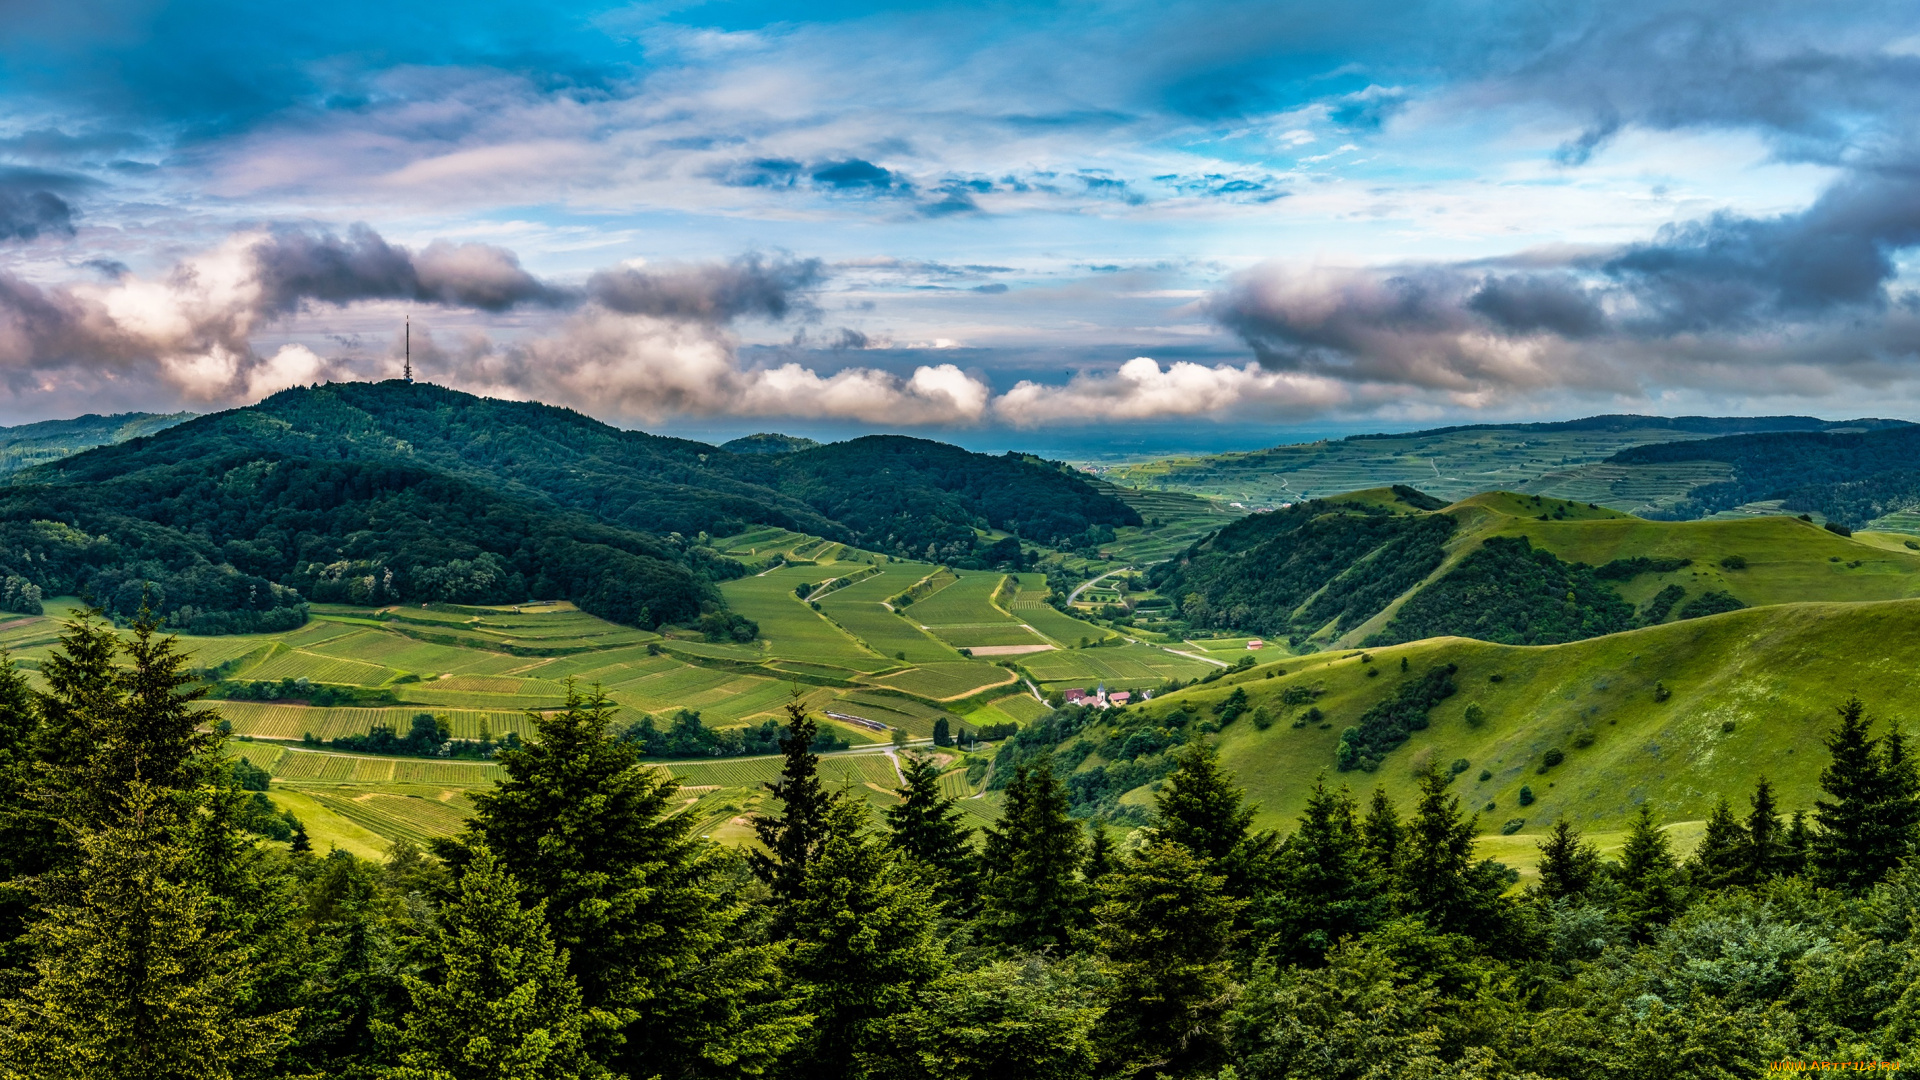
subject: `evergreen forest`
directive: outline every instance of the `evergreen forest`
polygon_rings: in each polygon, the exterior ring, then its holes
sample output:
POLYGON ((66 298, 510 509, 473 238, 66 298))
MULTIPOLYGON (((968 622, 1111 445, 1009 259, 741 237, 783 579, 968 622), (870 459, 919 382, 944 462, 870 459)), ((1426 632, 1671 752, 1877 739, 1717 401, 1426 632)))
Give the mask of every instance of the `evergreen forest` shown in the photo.
POLYGON ((776 736, 783 763, 749 850, 725 849, 692 834, 677 784, 597 693, 574 688, 562 709, 531 715, 532 736, 494 752, 502 774, 455 835, 374 861, 314 850, 299 822, 260 813, 255 772, 233 758, 175 639, 142 618, 124 638, 94 614, 72 620, 33 684, 9 661, 0 670, 0 1075, 10 1078, 309 1077, 558 1080, 582 1077, 957 1078, 1587 1078, 1752 1076, 1780 1061, 1896 1061, 1920 1048, 1920 782, 1906 737, 1857 698, 1834 703, 1819 797, 1810 807, 1782 807, 1762 776, 1738 806, 1721 799, 1696 850, 1683 861, 1644 803, 1617 857, 1606 858, 1566 820, 1545 833, 1533 882, 1473 853, 1478 822, 1449 791, 1450 773, 1429 766, 1408 806, 1322 775, 1298 819, 1270 832, 1203 738, 1176 748, 1140 829, 1122 837, 1077 819, 1061 765, 1043 752, 1008 761, 1003 814, 978 834, 963 822, 927 754, 901 754, 897 801, 880 814, 821 779, 817 722, 796 700, 776 736))

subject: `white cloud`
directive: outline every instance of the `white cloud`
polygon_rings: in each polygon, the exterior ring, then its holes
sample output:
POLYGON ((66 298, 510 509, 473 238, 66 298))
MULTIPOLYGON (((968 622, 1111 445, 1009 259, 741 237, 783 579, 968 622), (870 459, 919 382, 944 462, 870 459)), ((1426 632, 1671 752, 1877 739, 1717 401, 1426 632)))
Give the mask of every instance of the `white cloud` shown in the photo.
POLYGON ((1242 367, 1176 361, 1163 368, 1154 358, 1135 357, 1110 374, 1079 374, 1063 385, 1048 385, 1024 380, 994 401, 995 415, 1017 427, 1035 427, 1046 423, 1152 419, 1187 416, 1219 417, 1236 414, 1298 417, 1354 403, 1355 391, 1350 385, 1335 379, 1301 373, 1267 371, 1252 363, 1242 367))

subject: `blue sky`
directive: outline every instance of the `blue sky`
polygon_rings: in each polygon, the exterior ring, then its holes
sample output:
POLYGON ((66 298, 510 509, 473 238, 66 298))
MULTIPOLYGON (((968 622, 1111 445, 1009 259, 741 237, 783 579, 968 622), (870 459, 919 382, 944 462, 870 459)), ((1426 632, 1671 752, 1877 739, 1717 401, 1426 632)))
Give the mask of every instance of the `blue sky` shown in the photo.
POLYGON ((419 372, 465 390, 562 402, 617 423, 686 432, 906 430, 981 445, 1254 444, 1284 434, 1621 411, 1915 416, 1920 325, 1911 251, 1920 240, 1920 22, 1904 4, 1415 3, 637 4, 0 2, 0 419, 241 404, 294 383, 397 374, 400 320, 411 315, 419 372))

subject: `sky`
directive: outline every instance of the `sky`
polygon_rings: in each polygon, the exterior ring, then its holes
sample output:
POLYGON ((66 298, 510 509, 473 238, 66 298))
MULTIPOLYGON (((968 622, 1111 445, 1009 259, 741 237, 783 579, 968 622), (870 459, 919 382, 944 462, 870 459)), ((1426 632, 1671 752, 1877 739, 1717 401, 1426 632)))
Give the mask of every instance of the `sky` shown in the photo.
POLYGON ((0 423, 124 410, 226 409, 298 384, 399 375, 406 319, 417 377, 477 393, 552 401, 621 425, 716 439, 765 429, 832 437, 886 429, 996 448, 1031 444, 1065 454, 1253 446, 1303 435, 1615 412, 1920 417, 1920 22, 1911 3, 1528 1, 853 3, 241 3, 236 0, 0 0, 0 423))

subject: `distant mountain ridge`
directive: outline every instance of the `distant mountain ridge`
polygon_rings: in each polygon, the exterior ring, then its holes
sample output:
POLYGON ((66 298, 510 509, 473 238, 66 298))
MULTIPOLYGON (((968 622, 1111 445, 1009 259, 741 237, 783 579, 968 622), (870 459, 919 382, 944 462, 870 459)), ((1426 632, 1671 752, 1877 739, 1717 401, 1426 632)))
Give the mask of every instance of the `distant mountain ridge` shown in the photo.
POLYGON ((993 542, 982 531, 1002 530, 1039 543, 1067 542, 1099 526, 1139 524, 1138 514, 1064 467, 1017 455, 988 456, 925 440, 877 435, 784 455, 736 455, 703 443, 623 430, 554 406, 483 398, 429 385, 392 381, 303 388, 26 470, 0 491, 0 602, 29 586, 47 595, 84 591, 117 615, 130 615, 145 602, 183 628, 212 631, 279 628, 302 617, 300 601, 505 603, 540 596, 570 599, 589 612, 629 624, 690 623, 725 606, 713 584, 745 569, 705 547, 703 534, 727 535, 759 523, 798 530, 894 553, 957 558, 993 542))
POLYGON ((1874 418, 1834 421, 1808 416, 1717 417, 1701 416, 1664 417, 1639 414, 1603 414, 1565 421, 1460 425, 1398 433, 1373 433, 1348 436, 1349 440, 1428 437, 1474 431, 1508 430, 1545 433, 1587 431, 1627 431, 1665 428, 1679 432, 1714 435, 1782 431, 1827 431, 1840 428, 1875 430, 1885 428, 1914 426, 1910 421, 1874 418))
POLYGON ((1725 479, 1725 467, 1714 465, 1674 470, 1633 465, 1615 455, 1641 445, 1709 439, 1743 433, 1796 432, 1852 432, 1908 428, 1906 421, 1871 418, 1835 421, 1803 416, 1727 417, 1610 414, 1560 421, 1457 425, 1397 433, 1375 433, 1206 456, 1163 458, 1097 469, 1121 484, 1195 494, 1256 509, 1395 484, 1413 486, 1451 502, 1487 491, 1509 490, 1596 504, 1631 513, 1668 514, 1702 485, 1725 479))
POLYGON ((79 453, 97 446, 114 444, 157 432, 194 418, 197 414, 186 412, 167 414, 132 412, 110 415, 88 414, 73 418, 34 422, 0 429, 0 477, 79 453))
POLYGON ((1754 502, 1781 500, 1784 510, 1816 513, 1855 529, 1879 517, 1920 506, 1920 427, 1904 425, 1864 431, 1779 432, 1748 434, 1692 442, 1652 444, 1623 450, 1610 460, 1621 464, 1646 465, 1704 461, 1728 464, 1734 472, 1732 479, 1699 487, 1663 517, 1680 520, 1701 517, 1754 502))

